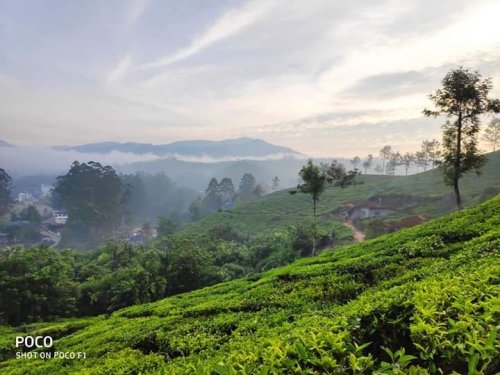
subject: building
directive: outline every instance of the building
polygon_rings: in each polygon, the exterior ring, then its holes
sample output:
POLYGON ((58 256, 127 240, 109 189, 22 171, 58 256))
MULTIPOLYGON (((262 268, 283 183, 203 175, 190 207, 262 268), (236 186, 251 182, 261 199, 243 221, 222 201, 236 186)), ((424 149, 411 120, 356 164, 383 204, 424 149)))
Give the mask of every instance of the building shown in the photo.
POLYGON ((41 184, 41 197, 44 198, 50 197, 52 193, 53 187, 54 186, 50 185, 41 184))
POLYGON ((34 200, 34 198, 32 194, 28 192, 21 192, 17 194, 17 201, 20 202, 33 202, 34 200))
POLYGON ((54 223, 57 225, 65 225, 68 219, 68 215, 67 213, 63 211, 59 211, 55 210, 52 215, 54 220, 54 223))
POLYGON ((348 219, 353 220, 359 220, 368 218, 381 217, 389 215, 397 211, 390 208, 384 206, 380 203, 373 202, 369 201, 356 201, 344 205, 344 210, 341 215, 348 219))

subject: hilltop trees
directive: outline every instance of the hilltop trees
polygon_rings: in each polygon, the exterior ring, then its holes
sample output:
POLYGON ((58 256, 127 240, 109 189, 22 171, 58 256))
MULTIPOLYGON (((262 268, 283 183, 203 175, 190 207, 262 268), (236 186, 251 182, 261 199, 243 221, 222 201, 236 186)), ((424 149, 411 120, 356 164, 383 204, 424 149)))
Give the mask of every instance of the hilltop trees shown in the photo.
POLYGON ((462 210, 463 206, 459 186, 459 181, 463 174, 474 169, 478 174, 485 161, 485 157, 479 153, 477 146, 477 136, 479 132, 480 115, 492 112, 500 112, 500 100, 487 97, 492 87, 491 79, 482 79, 478 72, 472 72, 461 67, 447 73, 442 82, 442 87, 428 96, 437 109, 433 110, 424 109, 424 115, 435 117, 444 115, 448 119, 443 126, 443 152, 441 166, 447 184, 453 187, 455 195, 457 208, 462 210))
POLYGON ((404 167, 405 171, 405 175, 408 175, 408 171, 412 164, 414 164, 415 160, 415 156, 412 154, 408 152, 407 152, 402 156, 401 157, 401 165, 404 167))
POLYGON ((354 169, 357 169, 359 165, 361 162, 361 160, 359 156, 354 156, 354 158, 350 160, 350 162, 354 169))
POLYGON ((1 216, 8 212, 10 206, 12 202, 11 193, 11 178, 7 172, 4 169, 0 168, 0 216, 1 216))
POLYGON ((386 160, 390 158, 392 153, 392 147, 389 145, 385 145, 380 151, 379 153, 381 158, 382 158, 382 173, 384 174, 386 170, 386 160))
POLYGON ((373 155, 371 154, 369 154, 365 160, 364 160, 362 164, 364 171, 365 174, 367 174, 368 169, 372 166, 373 162, 373 155))
POLYGON ((485 130, 483 137, 484 140, 488 143, 492 149, 492 151, 496 151, 497 146, 500 142, 500 119, 498 118, 494 118, 485 130))
POLYGON ((424 140, 421 145, 421 153, 422 157, 425 161, 424 172, 429 164, 434 168, 438 160, 440 155, 440 151, 439 149, 440 145, 439 140, 433 139, 431 140, 424 140))
POLYGON ((243 201, 248 201, 253 199, 254 197, 254 191, 257 185, 257 183, 254 176, 250 173, 245 173, 242 178, 239 185, 239 198, 243 201))
POLYGON ((107 235, 111 234, 121 222, 123 211, 123 201, 121 180, 112 167, 104 166, 96 162, 80 163, 75 161, 67 174, 58 178, 53 192, 54 202, 57 208, 63 208, 67 210, 69 218, 63 237, 75 246, 80 247, 85 243, 99 242, 107 235))
POLYGON ((272 188, 273 190, 277 190, 279 188, 280 184, 280 180, 278 176, 274 176, 272 180, 272 188))
POLYGON ((299 176, 300 180, 296 190, 290 191, 291 195, 299 192, 311 195, 313 202, 313 242, 312 255, 314 255, 316 251, 316 206, 320 196, 327 186, 336 186, 344 188, 355 183, 355 179, 359 174, 358 170, 348 171, 347 172, 344 166, 336 161, 334 161, 330 164, 323 164, 319 166, 315 165, 311 159, 303 166, 299 172, 299 176))

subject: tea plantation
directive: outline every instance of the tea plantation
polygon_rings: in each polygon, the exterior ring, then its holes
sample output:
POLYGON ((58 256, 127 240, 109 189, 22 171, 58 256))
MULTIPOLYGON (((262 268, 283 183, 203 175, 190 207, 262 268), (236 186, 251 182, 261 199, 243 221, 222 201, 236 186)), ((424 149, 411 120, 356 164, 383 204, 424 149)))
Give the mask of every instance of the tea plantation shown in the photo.
POLYGON ((494 374, 500 366, 500 195, 484 204, 428 222, 422 225, 358 244, 327 251, 316 257, 302 259, 284 267, 147 304, 122 309, 108 316, 0 328, 0 373, 5 374, 291 374, 450 374, 494 374), (86 359, 17 359, 14 338, 19 335, 49 335, 55 338, 53 352, 86 352, 86 359))

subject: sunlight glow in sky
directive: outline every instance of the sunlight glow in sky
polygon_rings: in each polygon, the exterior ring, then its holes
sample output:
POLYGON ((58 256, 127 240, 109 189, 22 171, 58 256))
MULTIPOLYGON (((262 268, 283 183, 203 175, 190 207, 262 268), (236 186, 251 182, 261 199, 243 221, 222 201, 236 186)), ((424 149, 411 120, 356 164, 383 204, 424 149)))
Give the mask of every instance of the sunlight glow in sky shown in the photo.
POLYGON ((256 137, 314 156, 330 156, 375 153, 387 142, 402 151, 414 150, 424 138, 440 137, 440 120, 422 118, 422 109, 430 104, 426 95, 439 87, 441 79, 450 69, 463 65, 493 79, 493 96, 500 97, 500 62, 499 1, 433 0, 336 1, 326 0, 191 0, 187 1, 135 0, 120 1, 0 0, 0 139, 19 145, 78 144, 110 140, 161 143, 190 139, 221 139, 245 136, 256 137))

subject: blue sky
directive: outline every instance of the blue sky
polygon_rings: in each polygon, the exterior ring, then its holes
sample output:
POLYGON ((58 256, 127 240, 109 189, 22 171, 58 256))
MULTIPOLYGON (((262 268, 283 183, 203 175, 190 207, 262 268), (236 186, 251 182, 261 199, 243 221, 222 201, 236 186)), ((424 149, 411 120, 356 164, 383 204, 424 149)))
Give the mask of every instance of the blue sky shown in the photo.
POLYGON ((495 96, 500 97, 500 35, 498 31, 499 1, 430 0, 336 1, 326 0, 192 1, 134 0, 110 1, 0 0, 0 138, 15 144, 34 145, 77 144, 109 140, 163 143, 185 139, 220 139, 244 136, 257 137, 293 148, 311 156, 334 156, 375 153, 387 142, 404 151, 415 149, 423 139, 440 136, 439 120, 422 119, 421 110, 430 104, 426 95, 439 86, 440 80, 449 69, 462 65, 477 70, 493 79, 495 96))

